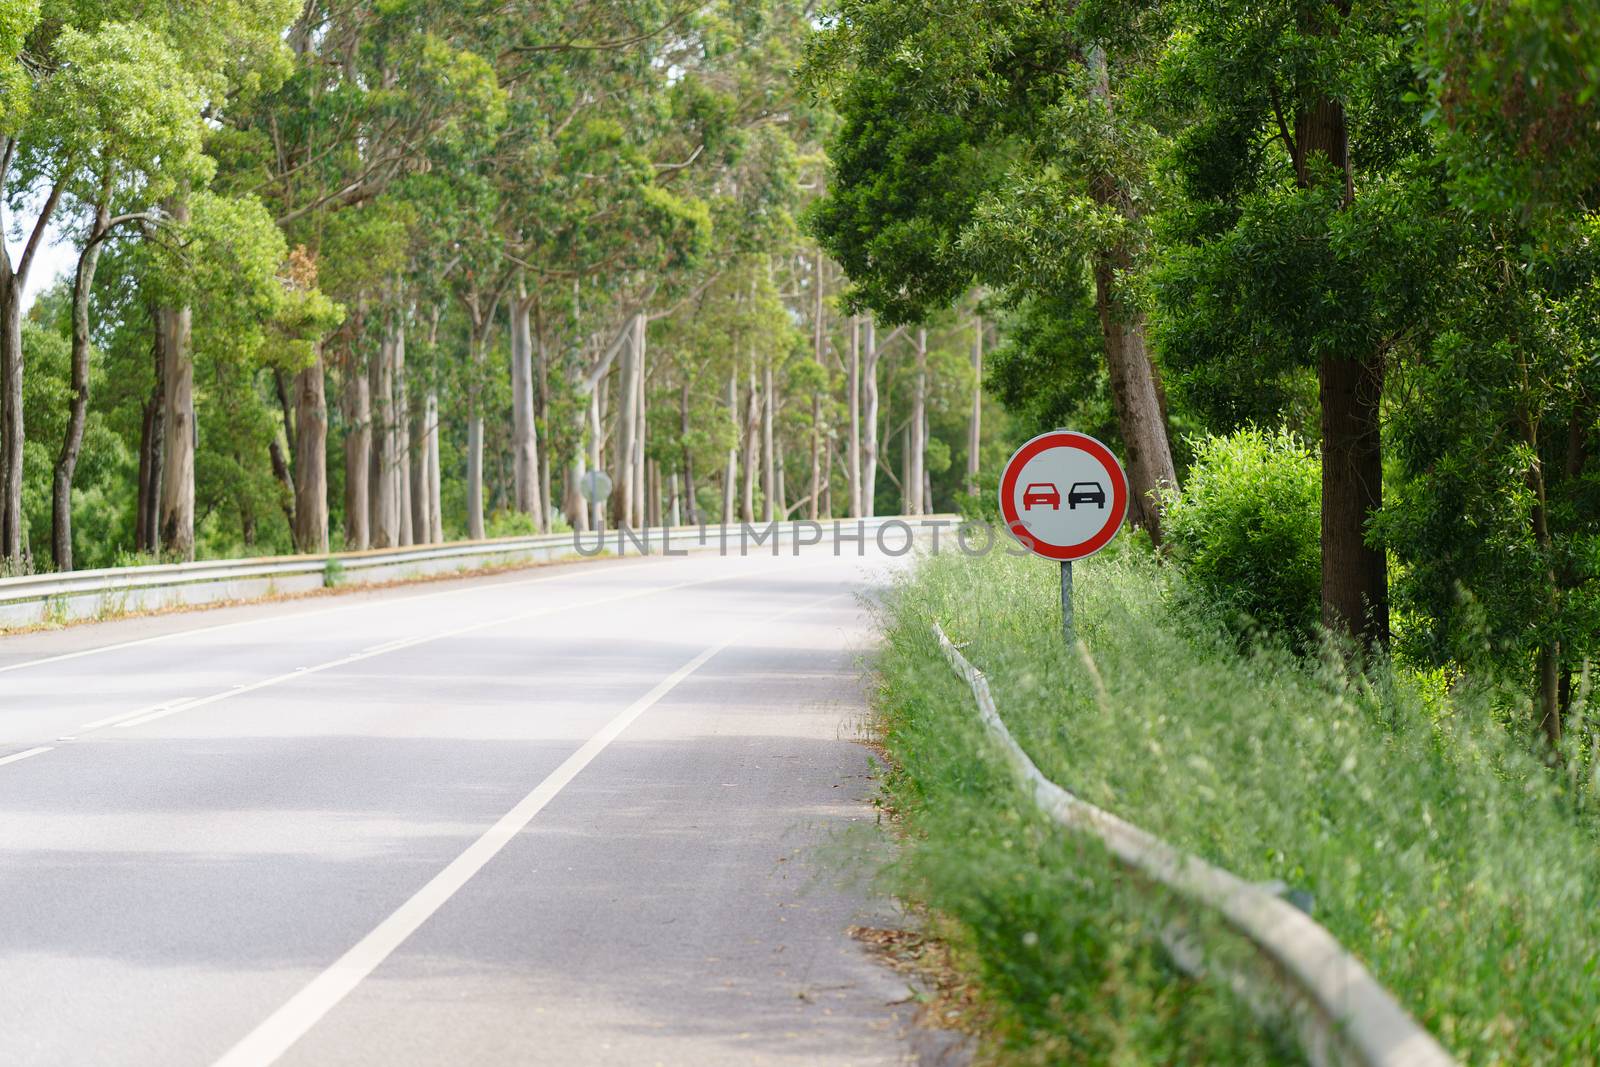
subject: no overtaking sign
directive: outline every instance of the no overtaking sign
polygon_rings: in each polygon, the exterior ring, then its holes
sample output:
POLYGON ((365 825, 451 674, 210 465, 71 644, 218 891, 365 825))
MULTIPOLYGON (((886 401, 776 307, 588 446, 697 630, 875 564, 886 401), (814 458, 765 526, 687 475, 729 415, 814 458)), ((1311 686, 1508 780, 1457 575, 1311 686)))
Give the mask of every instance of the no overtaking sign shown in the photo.
POLYGON ((1085 434, 1065 429, 1039 435, 1020 447, 1007 464, 999 484, 999 509, 1009 531, 1027 548, 1041 556, 1061 562, 1063 627, 1069 641, 1072 635, 1071 562, 1092 555, 1110 543, 1125 521, 1129 499, 1128 481, 1118 458, 1101 442, 1085 434))

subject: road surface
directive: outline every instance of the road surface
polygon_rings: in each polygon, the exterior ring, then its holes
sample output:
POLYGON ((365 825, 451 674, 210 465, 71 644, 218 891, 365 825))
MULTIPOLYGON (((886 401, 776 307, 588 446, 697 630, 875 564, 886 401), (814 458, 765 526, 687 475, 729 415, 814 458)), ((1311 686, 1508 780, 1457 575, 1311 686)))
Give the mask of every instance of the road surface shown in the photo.
POLYGON ((801 555, 605 561, 390 591, 121 622, 0 639, 0 1064, 128 1064, 898 1064, 907 1061, 905 987, 848 938, 852 922, 887 922, 887 905, 836 877, 855 849, 875 847, 868 754, 854 739, 864 709, 861 659, 872 639, 862 600, 899 561, 834 555, 826 546, 801 555))

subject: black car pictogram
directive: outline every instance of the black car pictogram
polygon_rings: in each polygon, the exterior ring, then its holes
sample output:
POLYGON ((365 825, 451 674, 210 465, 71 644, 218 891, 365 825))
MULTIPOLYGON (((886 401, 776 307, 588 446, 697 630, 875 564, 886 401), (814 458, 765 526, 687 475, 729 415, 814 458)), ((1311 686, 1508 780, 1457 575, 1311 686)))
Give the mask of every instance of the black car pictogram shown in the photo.
POLYGON ((1097 482, 1078 482, 1072 484, 1067 495, 1067 501, 1070 509, 1075 510, 1079 504, 1088 504, 1092 503, 1103 510, 1106 504, 1106 497, 1103 487, 1097 482))

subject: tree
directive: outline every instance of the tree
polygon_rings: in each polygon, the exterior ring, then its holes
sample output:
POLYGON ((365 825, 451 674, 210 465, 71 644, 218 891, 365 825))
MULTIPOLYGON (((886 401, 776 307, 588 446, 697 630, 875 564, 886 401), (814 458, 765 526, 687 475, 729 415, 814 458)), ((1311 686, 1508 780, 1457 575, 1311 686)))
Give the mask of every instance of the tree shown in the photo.
POLYGON ((810 54, 809 72, 816 84, 831 88, 843 120, 829 148, 836 167, 828 194, 811 216, 814 230, 853 278, 857 301, 892 322, 910 322, 957 301, 977 281, 1020 295, 1075 288, 1075 275, 1087 270, 1092 276, 1107 366, 1139 517, 1159 541, 1160 489, 1176 485, 1160 382, 1146 346, 1144 316, 1126 283, 1138 270, 1145 239, 1144 204, 1153 133, 1137 114, 1121 109, 1115 89, 1125 58, 1108 54, 1076 14, 1037 2, 938 4, 860 0, 843 5, 810 54))

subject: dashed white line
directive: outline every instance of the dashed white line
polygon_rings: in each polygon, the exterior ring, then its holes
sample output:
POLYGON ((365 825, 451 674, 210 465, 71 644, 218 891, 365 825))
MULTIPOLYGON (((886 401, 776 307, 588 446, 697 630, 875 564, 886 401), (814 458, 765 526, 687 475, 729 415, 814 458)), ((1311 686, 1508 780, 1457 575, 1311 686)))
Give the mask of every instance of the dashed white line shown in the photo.
POLYGON ((40 746, 19 752, 0 758, 0 765, 11 764, 52 750, 52 746, 40 746))

